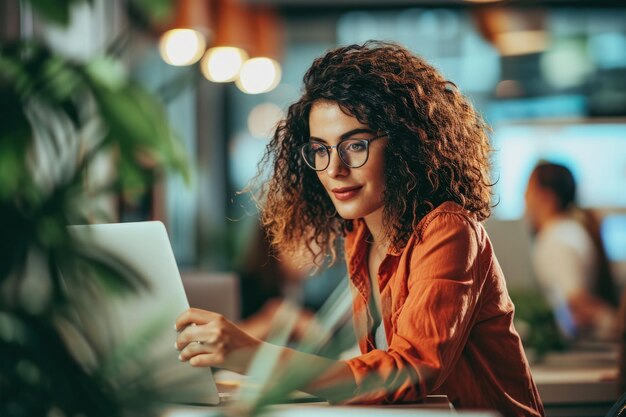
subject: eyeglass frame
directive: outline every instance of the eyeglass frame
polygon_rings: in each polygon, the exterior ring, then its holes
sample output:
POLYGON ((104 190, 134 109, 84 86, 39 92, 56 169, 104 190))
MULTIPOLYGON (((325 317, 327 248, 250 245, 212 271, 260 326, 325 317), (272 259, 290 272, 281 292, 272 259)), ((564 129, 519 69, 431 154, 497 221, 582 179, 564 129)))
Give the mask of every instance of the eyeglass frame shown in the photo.
POLYGON ((335 145, 327 145, 318 141, 310 141, 300 146, 300 153, 306 165, 311 169, 317 172, 321 172, 327 169, 330 165, 331 150, 336 148, 336 150, 341 162, 347 167, 357 169, 363 167, 369 159, 369 144, 373 141, 388 136, 387 132, 376 136, 369 139, 359 139, 347 138, 342 140, 335 145), (348 141, 357 141, 365 144, 367 154, 364 162, 360 165, 356 166, 352 166, 345 161, 338 149, 341 144, 348 141), (325 167, 321 169, 317 169, 311 166, 304 153, 305 147, 310 145, 313 142, 320 145, 325 148, 328 156, 327 163, 325 167))

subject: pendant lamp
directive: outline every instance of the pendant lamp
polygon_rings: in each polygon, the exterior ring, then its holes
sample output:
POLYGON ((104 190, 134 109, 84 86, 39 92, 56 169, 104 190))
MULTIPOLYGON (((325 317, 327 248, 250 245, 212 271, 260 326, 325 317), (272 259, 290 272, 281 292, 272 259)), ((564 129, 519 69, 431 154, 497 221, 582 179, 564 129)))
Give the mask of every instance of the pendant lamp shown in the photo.
POLYGON ((177 0, 176 5, 175 16, 170 29, 165 32, 161 37, 159 43, 159 49, 161 56, 168 64, 176 66, 185 66, 194 64, 201 58, 205 50, 211 34, 210 27, 210 15, 209 0, 177 0))
POLYGON ((242 91, 249 94, 258 94, 268 92, 274 89, 280 82, 282 74, 281 67, 279 63, 283 43, 282 34, 284 29, 276 9, 264 3, 252 9, 251 18, 251 27, 254 32, 254 45, 251 53, 252 57, 244 63, 236 83, 237 87, 242 91))
POLYGON ((215 0, 215 20, 216 30, 215 37, 212 47, 207 50, 200 63, 202 73, 209 80, 215 82, 227 82, 234 81, 238 76, 243 64, 247 59, 251 44, 250 37, 250 21, 247 9, 241 4, 240 0, 215 0))

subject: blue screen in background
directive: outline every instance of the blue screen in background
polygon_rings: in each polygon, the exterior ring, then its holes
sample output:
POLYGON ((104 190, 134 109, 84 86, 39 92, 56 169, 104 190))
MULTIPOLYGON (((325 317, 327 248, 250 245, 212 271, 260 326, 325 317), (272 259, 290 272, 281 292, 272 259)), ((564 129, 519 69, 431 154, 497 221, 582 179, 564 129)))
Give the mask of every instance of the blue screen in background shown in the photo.
POLYGON ((578 202, 582 207, 595 208, 626 209, 626 123, 576 123, 568 124, 553 122, 529 124, 504 124, 495 126, 492 139, 495 150, 494 160, 495 200, 498 204, 493 211, 495 219, 510 220, 520 219, 524 213, 524 193, 529 175, 536 163, 542 159, 564 164, 572 170, 578 185, 578 202))
POLYGON ((605 217, 601 225, 601 235, 608 257, 610 261, 626 261, 626 214, 612 214, 605 217))

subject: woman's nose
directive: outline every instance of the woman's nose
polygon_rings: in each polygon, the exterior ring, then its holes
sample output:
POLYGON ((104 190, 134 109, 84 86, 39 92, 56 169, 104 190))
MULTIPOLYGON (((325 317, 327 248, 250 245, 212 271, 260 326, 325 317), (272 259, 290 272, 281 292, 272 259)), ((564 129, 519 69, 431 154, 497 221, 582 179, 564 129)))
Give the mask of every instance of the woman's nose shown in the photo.
POLYGON ((349 169, 341 159, 339 156, 339 152, 337 148, 335 148, 330 150, 330 154, 329 159, 330 157, 329 165, 327 168, 327 174, 332 178, 339 176, 346 175, 349 169))

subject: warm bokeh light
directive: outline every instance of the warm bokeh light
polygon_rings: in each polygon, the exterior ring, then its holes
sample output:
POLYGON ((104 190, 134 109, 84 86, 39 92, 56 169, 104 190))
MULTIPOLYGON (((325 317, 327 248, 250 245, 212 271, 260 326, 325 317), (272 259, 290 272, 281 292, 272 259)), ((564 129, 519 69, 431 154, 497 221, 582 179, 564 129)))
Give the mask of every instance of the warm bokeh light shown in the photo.
POLYGON ((283 110, 277 105, 269 102, 260 104, 254 107, 250 113, 247 120, 248 128, 251 134, 255 137, 261 139, 266 139, 270 138, 279 121, 284 117, 283 110))
POLYGON ((588 78, 592 75, 595 69, 587 51, 585 42, 581 40, 572 39, 570 40, 560 40, 553 43, 550 49, 541 55, 540 60, 540 66, 542 75, 547 82, 553 87, 562 89, 573 88, 583 85, 588 78))
POLYGON ((498 33, 495 38, 495 43, 502 55, 508 56, 528 54, 542 52, 547 48, 548 40, 548 35, 546 31, 542 30, 521 30, 517 31, 514 31, 498 33))
POLYGON ((195 30, 189 29, 173 29, 164 33, 160 40, 159 48, 161 56, 166 63, 176 66, 184 66, 193 64, 199 60, 204 52, 206 47, 206 42, 203 34, 195 30))
POLYGON ((520 82, 516 80, 506 79, 508 80, 501 80, 497 85, 495 89, 495 96, 499 98, 511 98, 520 97, 524 95, 524 89, 520 82))
POLYGON ((239 89, 244 92, 250 94, 256 94, 268 92, 272 90, 279 84, 281 77, 281 69, 279 63, 271 58, 262 57, 258 57, 247 60, 242 67, 239 78, 236 82, 239 89))
POLYGON ((235 47, 215 47, 209 49, 206 53, 201 62, 201 68, 202 72, 207 79, 214 82, 227 82, 234 81, 239 74, 243 64, 247 58, 247 53, 242 49, 235 47))

